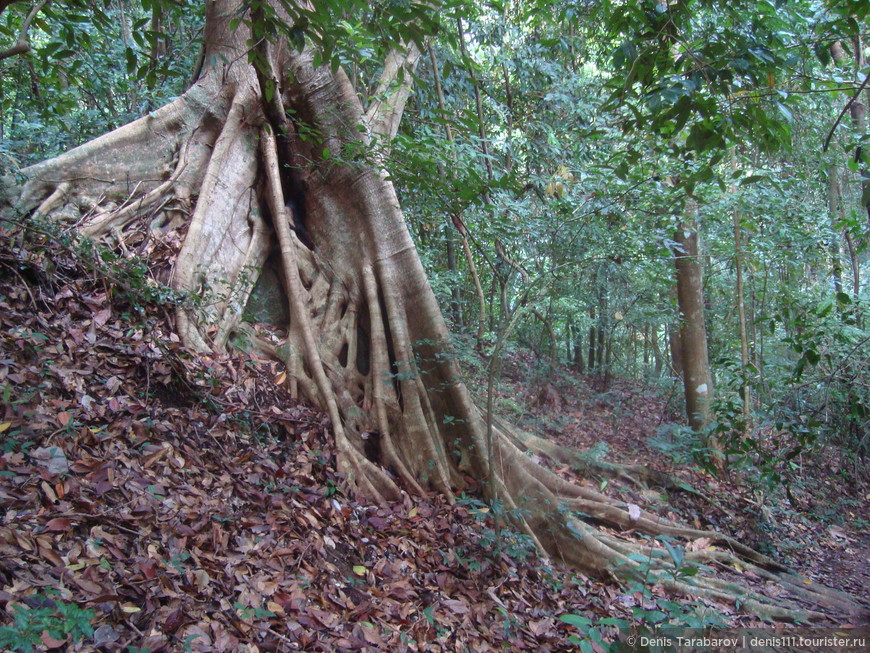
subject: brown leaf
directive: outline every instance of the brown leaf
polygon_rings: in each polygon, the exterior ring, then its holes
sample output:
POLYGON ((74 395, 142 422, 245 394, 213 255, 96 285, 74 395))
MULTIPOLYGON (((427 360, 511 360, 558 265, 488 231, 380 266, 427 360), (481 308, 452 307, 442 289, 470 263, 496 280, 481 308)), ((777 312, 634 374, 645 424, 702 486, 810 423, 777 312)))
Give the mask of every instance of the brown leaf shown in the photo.
POLYGON ((368 643, 378 647, 381 647, 383 643, 383 639, 382 638, 376 629, 368 627, 363 626, 362 631, 363 636, 368 643))
POLYGON ((533 635, 538 636, 545 634, 551 631, 552 627, 552 620, 548 619, 543 619, 539 621, 530 621, 528 625, 530 631, 533 635))
POLYGON ((692 541, 686 545, 686 550, 690 552, 695 552, 702 551, 711 546, 712 540, 706 537, 702 537, 692 541))
POLYGON ((59 648, 63 646, 67 643, 67 639, 56 639, 50 636, 47 630, 41 633, 40 638, 41 643, 49 650, 55 649, 59 648))
POLYGON ((145 579, 150 580, 154 579, 157 575, 157 571, 156 566, 154 562, 150 560, 137 561, 137 565, 142 574, 145 579))
POLYGON ((469 609, 468 605, 465 601, 450 599, 443 600, 443 604, 447 607, 453 612, 457 614, 465 614, 469 613, 469 609))
POLYGON ((108 320, 111 316, 111 308, 105 308, 95 313, 93 318, 95 323, 99 326, 103 326, 108 320))
POLYGON ((170 613, 165 619, 162 629, 163 632, 167 634, 173 634, 184 624, 185 620, 183 611, 179 608, 170 613))
POLYGON ((62 518, 56 518, 49 521, 45 524, 45 530, 53 532, 66 532, 70 530, 71 526, 71 521, 67 518, 60 517, 62 518))
POLYGON ((73 576, 73 582, 84 591, 92 595, 100 595, 106 593, 103 587, 97 583, 80 576, 73 576))
POLYGON ((40 546, 39 548, 39 552, 42 557, 50 562, 54 565, 59 568, 64 566, 63 561, 57 553, 52 550, 52 549, 40 546))
POLYGON ((40 485, 42 488, 49 502, 53 504, 57 503, 58 499, 55 491, 50 484, 43 480, 40 485))

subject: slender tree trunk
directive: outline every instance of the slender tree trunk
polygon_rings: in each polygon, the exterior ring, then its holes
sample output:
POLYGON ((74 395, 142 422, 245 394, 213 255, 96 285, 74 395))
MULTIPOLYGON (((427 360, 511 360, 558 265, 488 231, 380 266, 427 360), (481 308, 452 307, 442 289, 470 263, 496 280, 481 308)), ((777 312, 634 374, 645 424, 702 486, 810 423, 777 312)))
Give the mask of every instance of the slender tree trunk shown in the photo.
POLYGON ((154 34, 150 50, 150 57, 152 65, 156 66, 160 58, 166 55, 167 47, 165 36, 163 34, 163 6, 158 2, 152 3, 151 30, 154 34))
POLYGON ((597 371, 600 373, 605 364, 605 354, 607 338, 605 329, 602 324, 603 318, 599 310, 599 325, 597 329, 596 361, 595 362, 597 371))
POLYGON ((479 82, 475 73, 473 63, 469 57, 465 41, 465 36, 463 24, 461 17, 456 18, 460 51, 463 59, 466 63, 466 68, 472 83, 474 95, 477 118, 478 133, 480 140, 481 157, 487 172, 487 178, 491 183, 493 179, 493 172, 492 161, 490 157, 489 146, 484 118, 483 105, 479 82))
MULTIPOLYGON (((458 15, 456 20, 458 39, 461 55, 472 84, 476 110, 480 157, 485 167, 488 184, 492 185, 494 181, 493 164, 490 154, 480 83, 475 72, 474 63, 469 55, 465 41, 465 33, 462 18, 458 15)), ((501 272, 501 267, 498 263, 502 258, 502 253, 498 247, 497 240, 496 255, 497 263, 492 271, 499 284, 499 325, 505 325, 511 312, 507 299, 507 291, 508 275, 501 272)), ((489 188, 485 188, 482 195, 487 208, 491 206, 489 188)), ((482 346, 482 339, 478 339, 479 350, 482 346)))
POLYGON ((670 361, 672 374, 675 378, 682 379, 684 375, 683 356, 680 327, 679 324, 675 325, 671 324, 668 328, 668 345, 670 352, 670 361))
POLYGON ((501 65, 502 69, 506 97, 507 109, 506 150, 504 165, 506 172, 510 173, 513 166, 511 150, 511 143, 513 132, 513 118, 514 110, 512 93, 510 84, 510 80, 506 63, 503 61, 501 65))
POLYGON ((852 272, 853 297, 858 298, 860 294, 860 262, 857 251, 852 238, 848 231, 849 230, 844 230, 844 239, 846 243, 850 261, 850 265, 852 272))
MULTIPOLYGON (((478 300, 478 325, 476 339, 477 347, 481 348, 486 328, 487 303, 470 247, 468 233, 460 213, 456 212, 450 216, 450 221, 460 236, 464 255, 478 300)), ((455 163, 457 157, 454 147, 453 133, 450 124, 446 121, 447 113, 438 64, 433 48, 429 45, 428 50, 433 71, 433 75, 440 113, 445 122, 445 135, 452 150, 452 155, 455 163)), ((459 306, 458 297, 458 289, 454 289, 454 300, 459 306)), ((451 236, 448 228, 448 248, 451 242, 451 236)))
POLYGON ((458 279, 458 269, 456 257, 456 252, 454 231, 448 227, 444 232, 447 260, 447 268, 453 280, 451 291, 451 302, 450 307, 452 320, 454 325, 461 330, 464 327, 461 294, 461 287, 455 280, 458 279))
POLYGON ((588 341, 589 339, 588 350, 588 371, 591 375, 595 373, 597 356, 596 351, 596 345, 598 341, 597 337, 596 322, 596 314, 594 306, 590 306, 588 310, 588 314, 591 321, 591 325, 589 328, 588 341))
POLYGON ((642 336, 643 352, 643 362, 644 374, 649 374, 650 356, 650 351, 649 340, 650 330, 649 325, 645 324, 643 328, 642 336))
MULTIPOLYGON (((684 390, 687 416, 690 426, 697 432, 702 433, 710 422, 710 407, 712 389, 707 350, 707 337, 704 313, 703 278, 699 258, 698 233, 693 216, 677 230, 674 239, 680 247, 675 259, 677 274, 677 292, 681 318, 680 334, 682 354, 684 390)), ((696 209, 690 205, 689 212, 693 214, 696 209)))
MULTIPOLYGON (((741 385, 742 409, 744 424, 744 434, 748 433, 750 427, 751 407, 751 393, 748 380, 749 360, 749 346, 745 310, 743 266, 742 232, 740 211, 735 207, 733 211, 733 227, 735 251, 736 297, 741 357, 741 385)), ((732 148, 731 157, 732 170, 736 170, 736 157, 732 148)), ((736 184, 731 186, 732 197, 736 197, 737 190, 736 184)))
POLYGON ((663 361, 664 357, 659 347, 658 340, 659 325, 654 325, 652 329, 650 343, 653 351, 654 361, 653 377, 657 379, 661 377, 663 366, 663 361))
POLYGON ((831 232, 829 246, 829 250, 831 258, 831 275, 835 293, 841 293, 843 289, 842 284, 842 265, 840 240, 837 225, 842 220, 844 211, 841 181, 839 167, 831 164, 828 171, 828 193, 829 217, 831 224, 831 232))
POLYGON ((574 352, 573 359, 575 367, 580 374, 585 374, 585 363, 583 341, 583 334, 581 329, 575 326, 573 329, 574 352))
MULTIPOLYGON (((122 42, 125 48, 130 48, 131 36, 130 27, 124 6, 124 0, 118 0, 117 5, 119 14, 120 28, 120 34, 122 42)), ((126 108, 127 112, 132 112, 137 105, 137 86, 136 81, 128 77, 128 84, 129 90, 127 95, 126 108)))
POLYGON ((558 343, 553 325, 551 319, 537 310, 533 310, 532 313, 542 324, 545 328, 547 335, 549 345, 548 350, 548 357, 546 371, 547 378, 550 378, 557 365, 558 359, 558 343))
POLYGON ((574 360, 574 327, 572 318, 569 316, 565 331, 565 346, 566 360, 570 365, 574 360))
MULTIPOLYGON (((858 179, 861 191, 859 205, 867 223, 867 227, 870 228, 870 181, 870 168, 864 162, 864 155, 860 145, 855 152, 855 159, 859 166, 858 179)), ((861 137, 867 134, 867 123, 866 106, 862 97, 859 95, 851 99, 849 106, 849 112, 853 125, 861 137)), ((836 42, 830 46, 831 55, 838 65, 843 66, 848 65, 847 56, 841 42, 836 42)), ((859 34, 855 43, 855 69, 861 72, 864 68, 864 58, 861 38, 859 34)), ((870 98, 870 90, 868 90, 868 98, 870 98)))
POLYGON ((588 337, 589 342, 588 346, 587 365, 589 373, 594 374, 595 372, 597 359, 596 354, 597 332, 595 326, 590 326, 588 337))

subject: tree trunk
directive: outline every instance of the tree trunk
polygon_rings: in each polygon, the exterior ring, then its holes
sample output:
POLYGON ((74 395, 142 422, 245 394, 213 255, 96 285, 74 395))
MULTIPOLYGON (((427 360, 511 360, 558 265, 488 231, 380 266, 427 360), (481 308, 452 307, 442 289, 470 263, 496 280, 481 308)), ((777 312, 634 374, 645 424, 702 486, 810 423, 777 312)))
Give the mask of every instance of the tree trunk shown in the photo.
POLYGON ((660 378, 663 367, 663 356, 658 343, 658 332, 659 328, 658 325, 654 325, 651 332, 650 344, 653 350, 654 362, 654 366, 653 375, 656 379, 660 378))
POLYGON ((455 281, 458 277, 458 269, 455 248, 455 237, 452 229, 449 226, 444 232, 447 258, 447 268, 454 280, 451 290, 451 315, 453 324, 460 330, 464 327, 460 284, 455 281))
POLYGON ((681 338, 679 325, 671 325, 668 328, 668 344, 670 352, 671 371, 674 377, 679 379, 683 379, 683 358, 681 338))
POLYGON ((642 345, 643 367, 644 375, 649 374, 650 354, 650 346, 649 342, 650 338, 650 326, 645 324, 642 333, 642 345))
MULTIPOLYGON (((494 419, 491 438, 450 353, 448 332, 401 213, 396 195, 376 153, 368 160, 345 161, 324 152, 364 152, 372 142, 371 126, 384 123, 365 117, 358 97, 344 71, 312 66, 312 51, 291 48, 282 40, 258 43, 259 71, 249 63, 250 24, 240 0, 217 0, 206 3, 205 65, 195 84, 179 98, 138 120, 56 158, 22 170, 23 183, 4 181, 4 197, 16 215, 41 215, 128 251, 127 243, 136 238, 146 256, 156 241, 179 244, 171 284, 206 301, 178 306, 174 327, 188 348, 205 352, 225 349, 232 335, 241 333, 259 352, 283 361, 299 393, 328 413, 342 471, 361 493, 381 503, 434 489, 452 499, 470 476, 489 488, 488 499, 544 553, 592 574, 616 577, 641 573, 667 590, 718 600, 739 600, 747 611, 783 619, 824 617, 823 613, 804 610, 798 599, 844 612, 856 609, 850 598, 790 576, 783 567, 730 537, 679 525, 563 479, 539 464, 527 452, 549 455, 548 444, 494 419), (756 575, 779 580, 781 587, 773 597, 701 573, 690 584, 673 576, 673 562, 661 547, 649 547, 596 527, 600 526, 694 540, 703 537, 727 547, 691 553, 692 560, 728 565, 739 554, 756 575), (242 322, 243 310, 266 260, 273 251, 278 258, 290 319, 274 329, 277 345, 242 322), (378 452, 364 446, 370 433, 380 434, 378 452), (316 140, 296 137, 301 125, 321 136, 316 140), (238 29, 230 30, 230 21, 242 15, 238 29)), ((274 0, 269 9, 288 20, 280 2, 274 0)), ((389 103, 377 114, 395 116, 396 104, 389 103)))
POLYGON ((847 230, 844 230, 844 239, 846 243, 850 261, 850 265, 852 272, 852 276, 853 296, 858 298, 860 294, 860 262, 857 249, 851 236, 847 230))
POLYGON ((578 373, 583 374, 585 373, 585 365, 583 341, 583 334, 581 329, 575 326, 572 330, 572 336, 574 347, 573 361, 578 373))
MULTIPOLYGON (((859 206, 866 220, 868 228, 870 228, 870 169, 864 162, 861 145, 855 150, 855 160, 859 165, 858 179, 861 192, 859 196, 859 206)), ((860 94, 851 99, 849 110, 851 120, 860 137, 865 136, 867 129, 867 122, 866 107, 860 94)), ((830 50, 833 58, 839 66, 847 65, 847 55, 841 42, 836 42, 831 45, 830 50)), ((855 67, 860 73, 865 65, 860 35, 855 44, 855 67)), ((870 97, 870 90, 867 95, 870 97)))
POLYGON ((589 317, 592 322, 591 326, 589 328, 589 333, 588 338, 589 342, 588 349, 588 370, 590 374, 593 374, 596 368, 596 364, 597 356, 596 352, 597 336, 597 331, 595 325, 596 316, 594 307, 590 306, 589 311, 589 317))
POLYGON ((548 357, 546 371, 546 378, 550 378, 558 362, 558 343, 552 321, 538 310, 533 310, 532 313, 542 324, 545 328, 548 341, 548 357))
POLYGON ((842 293, 842 264, 840 240, 837 225, 844 218, 845 208, 843 204, 842 190, 839 166, 831 165, 828 170, 828 198, 829 218, 831 222, 831 232, 829 246, 831 261, 831 274, 835 293, 842 293))
POLYGON ((709 369, 704 311, 703 281, 699 257, 697 228, 692 217, 692 223, 684 223, 677 231, 674 238, 680 249, 675 258, 677 274, 677 293, 681 319, 680 333, 684 389, 687 418, 692 429, 700 433, 704 431, 710 421, 710 403, 712 395, 712 383, 709 369))
MULTIPOLYGON (((487 304, 468 240, 468 234, 461 215, 457 212, 450 215, 450 224, 455 227, 460 236, 464 254, 478 299, 478 326, 476 338, 476 343, 478 348, 482 347, 482 343, 486 330, 486 308, 487 304)), ((446 117, 446 108, 437 60, 433 49, 430 45, 428 49, 439 107, 442 117, 446 117)), ((447 140, 452 147, 454 143, 452 130, 449 124, 445 121, 444 127, 447 140)), ((458 289, 454 287, 454 300, 457 308, 456 312, 461 324, 461 305, 459 301, 458 289)), ((448 227, 448 249, 452 243, 453 236, 448 227)), ((456 154, 454 150, 452 159, 456 160, 456 154)))
MULTIPOLYGON (((749 361, 749 346, 745 310, 741 215, 739 210, 735 207, 733 211, 733 226, 735 253, 736 301, 738 312, 738 325, 741 355, 741 385, 742 411, 744 423, 744 435, 748 433, 751 414, 751 397, 748 379, 749 361)), ((732 148, 731 157, 732 170, 736 170, 736 157, 732 148)), ((736 196, 737 190, 736 184, 732 184, 731 189, 732 196, 736 196)))

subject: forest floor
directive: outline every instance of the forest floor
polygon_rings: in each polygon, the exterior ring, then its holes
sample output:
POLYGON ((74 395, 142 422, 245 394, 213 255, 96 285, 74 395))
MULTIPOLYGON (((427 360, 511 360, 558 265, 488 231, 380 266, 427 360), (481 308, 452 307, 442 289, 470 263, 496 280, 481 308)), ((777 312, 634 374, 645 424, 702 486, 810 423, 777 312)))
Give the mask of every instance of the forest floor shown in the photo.
MULTIPOLYGON (((337 471, 326 418, 288 397, 277 364, 248 355, 194 356, 177 343, 166 308, 139 301, 152 288, 146 277, 116 268, 114 277, 97 274, 65 249, 17 247, 12 234, 0 232, 0 503, 0 650, 137 651, 536 651, 605 650, 621 625, 643 623, 762 625, 758 619, 713 602, 671 600, 660 588, 597 582, 540 559, 523 537, 497 527, 491 510, 469 493, 450 506, 442 496, 410 497, 390 506, 375 507, 358 498, 337 471)), ((608 460, 644 463, 675 474, 716 499, 714 509, 688 492, 666 498, 659 492, 610 486, 604 490, 684 520, 723 529, 782 557, 809 578, 867 597, 868 519, 866 476, 844 489, 837 479, 854 478, 834 449, 810 460, 792 490, 801 505, 790 506, 775 492, 760 498, 738 482, 711 479, 649 446, 650 437, 673 418, 665 397, 641 384, 619 381, 605 391, 595 390, 584 378, 565 374, 543 406, 524 408, 525 416, 565 443, 594 449, 606 441, 608 460)), ((508 371, 501 397, 535 397, 520 380, 526 362, 519 356, 508 371)), ((563 475, 603 488, 603 481, 578 478, 573 470, 555 467, 563 475)))
MULTIPOLYGON (((865 461, 836 446, 822 444, 810 454, 793 459, 791 469, 779 469, 785 482, 769 487, 752 473, 735 473, 721 478, 709 474, 691 460, 689 443, 679 436, 680 419, 675 408, 682 386, 656 387, 637 381, 616 379, 604 390, 601 378, 589 378, 564 370, 540 389, 530 391, 518 371, 534 365, 527 352, 506 366, 509 396, 522 398, 526 411, 521 418, 530 428, 536 428, 561 445, 587 451, 612 463, 642 465, 666 473, 701 492, 697 493, 619 489, 625 502, 638 503, 646 509, 658 502, 667 515, 700 528, 724 532, 780 561, 813 580, 870 601, 870 472, 865 461)), ((769 428, 757 428, 756 437, 765 438, 770 449, 779 446, 786 437, 769 428)))

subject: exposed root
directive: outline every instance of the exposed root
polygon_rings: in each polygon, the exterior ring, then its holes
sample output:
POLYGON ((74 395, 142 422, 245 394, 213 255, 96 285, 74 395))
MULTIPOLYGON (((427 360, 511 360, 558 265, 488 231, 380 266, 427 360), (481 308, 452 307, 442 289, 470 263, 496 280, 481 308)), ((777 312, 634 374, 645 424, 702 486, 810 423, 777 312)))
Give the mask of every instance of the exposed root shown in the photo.
POLYGON ((534 524, 535 531, 553 534, 544 547, 553 555, 592 574, 606 574, 620 581, 641 579, 648 584, 657 584, 674 593, 690 597, 712 599, 739 605, 768 620, 821 622, 831 620, 831 613, 852 616, 865 612, 866 608, 847 595, 798 577, 779 563, 724 534, 690 528, 645 514, 631 515, 626 504, 591 490, 567 482, 534 462, 515 448, 510 437, 500 430, 500 469, 509 470, 507 477, 515 496, 530 498, 519 505, 519 519, 546 517, 546 526, 534 524), (686 563, 699 567, 700 573, 693 577, 681 574, 667 550, 626 536, 634 535, 709 542, 703 550, 685 553, 686 563), (740 582, 728 582, 714 574, 727 571, 740 574, 740 582), (773 587, 755 587, 760 579, 771 582, 773 587), (601 526, 617 530, 621 535, 609 535, 601 526))
MULTIPOLYGON (((422 493, 423 489, 408 469, 393 439, 393 430, 390 425, 385 397, 384 386, 388 378, 389 362, 386 341, 380 332, 376 333, 373 328, 370 353, 371 359, 371 389, 384 455, 384 464, 395 467, 402 478, 407 479, 414 492, 422 493)), ((371 324, 381 326, 383 322, 374 273, 369 266, 363 269, 363 283, 371 324)))

